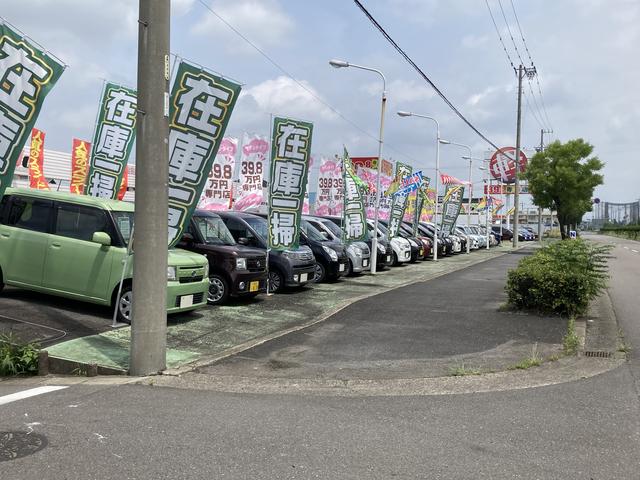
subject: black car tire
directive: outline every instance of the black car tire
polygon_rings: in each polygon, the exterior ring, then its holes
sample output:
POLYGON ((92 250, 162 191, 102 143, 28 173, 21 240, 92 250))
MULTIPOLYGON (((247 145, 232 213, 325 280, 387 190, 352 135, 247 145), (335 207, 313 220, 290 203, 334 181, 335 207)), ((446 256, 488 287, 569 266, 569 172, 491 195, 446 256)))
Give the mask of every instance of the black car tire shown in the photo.
POLYGON ((396 253, 395 250, 392 254, 392 264, 393 266, 397 266, 399 265, 399 261, 396 253))
POLYGON ((356 274, 353 271, 353 265, 351 259, 349 259, 347 265, 346 269, 345 276, 351 276, 356 274))
POLYGON ((268 288, 270 293, 276 293, 280 291, 284 288, 284 276, 276 269, 270 269, 268 275, 268 288))
POLYGON ((228 283, 224 277, 218 274, 212 274, 209 278, 210 282, 209 289, 207 296, 207 303, 211 305, 220 305, 226 303, 230 295, 230 291, 228 283))
POLYGON ((117 322, 131 324, 132 304, 132 286, 130 283, 122 286, 122 289, 116 303, 117 315, 117 322))
POLYGON ((325 266, 321 263, 320 262, 316 262, 314 275, 313 282, 315 283, 319 283, 325 280, 327 275, 326 274, 326 270, 325 266))

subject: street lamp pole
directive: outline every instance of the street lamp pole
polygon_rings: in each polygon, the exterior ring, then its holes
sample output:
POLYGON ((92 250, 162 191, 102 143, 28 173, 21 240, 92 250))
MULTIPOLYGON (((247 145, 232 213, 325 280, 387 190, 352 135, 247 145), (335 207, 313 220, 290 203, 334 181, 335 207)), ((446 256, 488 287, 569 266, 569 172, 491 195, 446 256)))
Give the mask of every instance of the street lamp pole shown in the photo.
MULTIPOLYGON (((470 229, 471 225, 470 218, 472 195, 472 165, 473 161, 471 147, 467 145, 451 141, 441 140, 440 143, 445 144, 449 144, 459 146, 467 149, 469 153, 469 178, 468 180, 469 184, 467 214, 467 225, 470 229)), ((468 255, 470 252, 470 243, 468 240, 466 248, 468 255)))
POLYGON ((437 262, 438 258, 438 214, 439 202, 438 193, 440 169, 440 145, 441 141, 439 124, 437 120, 430 116, 404 111, 398 111, 397 114, 402 117, 408 117, 412 116, 432 120, 436 126, 436 161, 435 182, 434 186, 435 192, 434 225, 434 237, 433 260, 437 262))
POLYGON ((381 181, 382 155, 383 147, 384 119, 386 107, 386 78, 382 72, 377 69, 350 63, 345 60, 329 60, 329 64, 335 68, 344 68, 351 67, 376 73, 381 77, 383 83, 381 103, 381 112, 378 144, 377 172, 376 185, 376 193, 374 219, 374 234, 372 240, 371 267, 370 272, 375 275, 377 267, 377 248, 378 244, 377 240, 378 230, 379 210, 381 194, 381 181))

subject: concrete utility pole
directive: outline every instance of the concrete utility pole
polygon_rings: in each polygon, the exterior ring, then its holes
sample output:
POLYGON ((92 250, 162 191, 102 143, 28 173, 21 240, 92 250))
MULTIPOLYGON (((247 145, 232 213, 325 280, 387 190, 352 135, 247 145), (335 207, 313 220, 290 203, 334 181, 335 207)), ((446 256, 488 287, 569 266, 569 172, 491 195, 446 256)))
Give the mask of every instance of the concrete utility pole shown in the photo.
POLYGON ((138 84, 138 102, 136 158, 137 164, 135 215, 135 235, 130 370, 130 375, 144 375, 158 372, 166 368, 166 303, 168 224, 169 78, 170 0, 139 0, 138 84))
MULTIPOLYGON (((539 242, 542 242, 542 207, 538 207, 538 228, 539 242)), ((544 151, 544 134, 547 133, 551 133, 554 131, 552 130, 547 130, 541 129, 540 134, 540 144, 539 151, 542 152, 544 151)))
POLYGON ((524 67, 519 64, 518 71, 518 87, 517 110, 517 124, 516 139, 515 162, 515 180, 514 203, 513 239, 513 246, 514 248, 518 246, 519 217, 519 177, 518 179, 519 171, 520 156, 521 138, 521 109, 522 87, 522 83, 524 67))

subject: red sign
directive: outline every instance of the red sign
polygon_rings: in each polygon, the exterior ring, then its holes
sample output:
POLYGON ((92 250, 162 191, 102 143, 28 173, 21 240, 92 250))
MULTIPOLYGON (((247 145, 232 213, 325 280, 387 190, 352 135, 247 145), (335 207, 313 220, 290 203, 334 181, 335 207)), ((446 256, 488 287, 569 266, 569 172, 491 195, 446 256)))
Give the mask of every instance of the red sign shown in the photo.
POLYGON ((89 153, 91 149, 91 143, 86 141, 80 140, 74 138, 72 143, 71 166, 71 176, 70 189, 71 193, 82 195, 84 193, 85 183, 85 179, 87 174, 89 157, 89 153))
POLYGON ((44 145, 45 133, 37 129, 33 128, 29 154, 28 167, 30 184, 30 188, 36 189, 49 190, 49 186, 43 172, 44 152, 44 145))
MULTIPOLYGON (((363 167, 368 169, 377 170, 377 163, 378 157, 351 157, 352 164, 354 165, 354 170, 358 171, 357 170, 357 166, 363 167)), ((392 176, 393 174, 393 164, 389 161, 383 159, 382 164, 381 170, 383 175, 392 176)))
MULTIPOLYGON (((490 160, 489 167, 492 176, 496 179, 506 183, 513 183, 515 180, 515 147, 503 147, 494 153, 490 160)), ((523 172, 526 168, 527 164, 527 156, 520 150, 519 172, 523 172)))
MULTIPOLYGON (((500 184, 495 185, 490 185, 492 186, 484 185, 484 193, 493 195, 500 194, 505 194, 507 195, 515 193, 515 184, 510 185, 500 184)), ((525 194, 529 194, 528 185, 521 185, 518 193, 525 194)))

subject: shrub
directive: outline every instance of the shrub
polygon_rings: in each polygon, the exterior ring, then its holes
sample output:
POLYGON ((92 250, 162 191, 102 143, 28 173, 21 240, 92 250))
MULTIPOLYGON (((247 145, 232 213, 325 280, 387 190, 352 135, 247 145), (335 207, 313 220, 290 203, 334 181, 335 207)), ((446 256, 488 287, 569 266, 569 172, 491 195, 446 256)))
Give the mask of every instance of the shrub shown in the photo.
POLYGON ((38 370, 38 355, 39 349, 38 345, 33 343, 25 344, 18 344, 13 336, 9 335, 0 335, 0 376, 7 376, 23 374, 35 374, 38 370))
POLYGON ((553 243, 540 249, 534 254, 522 260, 516 269, 509 271, 506 288, 509 304, 519 309, 532 309, 543 312, 573 315, 584 313, 592 299, 599 294, 606 284, 608 278, 606 264, 611 247, 593 244, 579 239, 553 243))

